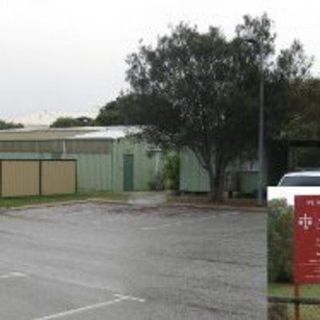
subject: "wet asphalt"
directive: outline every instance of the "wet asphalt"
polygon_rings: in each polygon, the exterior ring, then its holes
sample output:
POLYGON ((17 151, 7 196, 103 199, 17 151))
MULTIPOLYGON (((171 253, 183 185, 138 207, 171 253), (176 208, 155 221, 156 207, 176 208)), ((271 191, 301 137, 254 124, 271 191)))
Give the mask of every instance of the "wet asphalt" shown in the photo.
POLYGON ((136 204, 132 205, 79 204, 75 205, 2 212, 0 218, 0 319, 13 320, 85 319, 132 320, 200 320, 204 319, 225 320, 266 320, 266 236, 265 215, 261 213, 188 208, 182 207, 155 207, 136 204))

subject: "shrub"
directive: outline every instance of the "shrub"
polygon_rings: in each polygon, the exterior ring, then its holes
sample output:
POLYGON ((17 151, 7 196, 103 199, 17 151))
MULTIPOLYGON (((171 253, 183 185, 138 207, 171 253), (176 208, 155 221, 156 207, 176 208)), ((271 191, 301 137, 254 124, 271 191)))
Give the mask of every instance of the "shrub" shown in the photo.
POLYGON ((287 205, 285 200, 273 200, 268 205, 268 278, 269 282, 292 282, 293 278, 292 271, 292 255, 293 233, 293 208, 287 205))
POLYGON ((174 190, 178 190, 179 188, 179 181, 180 161, 179 156, 177 153, 173 152, 169 152, 166 156, 165 160, 162 174, 165 187, 168 189, 174 190))

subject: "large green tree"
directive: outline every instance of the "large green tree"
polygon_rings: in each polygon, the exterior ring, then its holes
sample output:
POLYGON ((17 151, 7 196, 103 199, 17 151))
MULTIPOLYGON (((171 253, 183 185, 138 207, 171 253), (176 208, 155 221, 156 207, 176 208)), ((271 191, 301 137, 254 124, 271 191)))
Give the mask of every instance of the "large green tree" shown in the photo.
POLYGON ((226 167, 241 154, 252 147, 252 137, 255 131, 255 124, 256 110, 251 96, 247 94, 247 89, 255 86, 258 69, 255 64, 255 56, 249 45, 237 38, 231 41, 227 40, 218 28, 211 28, 205 33, 201 33, 195 28, 184 24, 180 24, 172 30, 172 35, 159 38, 156 48, 142 45, 137 53, 131 54, 128 59, 129 68, 127 74, 127 78, 134 92, 141 95, 148 96, 157 103, 148 107, 144 112, 147 119, 144 129, 144 135, 149 142, 180 147, 188 147, 193 151, 208 174, 210 182, 210 199, 222 200, 223 186, 226 167))
POLYGON ((281 52, 279 57, 275 57, 275 35, 272 29, 272 22, 265 13, 262 17, 253 18, 245 15, 243 23, 236 26, 236 36, 228 41, 219 29, 211 27, 208 32, 200 33, 197 28, 182 23, 172 29, 171 34, 159 38, 155 47, 140 45, 138 51, 130 55, 127 60, 128 64, 127 77, 133 93, 147 97, 156 103, 147 104, 143 110, 144 124, 144 136, 149 142, 188 148, 193 151, 208 174, 210 183, 210 198, 220 200, 222 196, 225 171, 229 164, 243 154, 250 154, 257 147, 259 91, 260 70, 259 66, 261 47, 264 61, 263 74, 265 86, 266 137, 271 138, 279 137, 285 132, 286 126, 294 117, 294 110, 293 106, 296 102, 300 84, 307 78, 311 62, 305 55, 301 44, 297 41, 288 49, 281 52))

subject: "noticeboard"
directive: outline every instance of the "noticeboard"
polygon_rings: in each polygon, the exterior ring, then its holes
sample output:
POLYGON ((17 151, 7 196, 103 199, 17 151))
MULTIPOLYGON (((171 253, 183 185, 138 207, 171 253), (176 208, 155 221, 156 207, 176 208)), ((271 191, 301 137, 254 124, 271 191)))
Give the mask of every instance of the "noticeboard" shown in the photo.
POLYGON ((320 196, 295 196, 294 231, 294 253, 293 257, 294 261, 294 280, 295 284, 313 284, 320 283, 320 196))

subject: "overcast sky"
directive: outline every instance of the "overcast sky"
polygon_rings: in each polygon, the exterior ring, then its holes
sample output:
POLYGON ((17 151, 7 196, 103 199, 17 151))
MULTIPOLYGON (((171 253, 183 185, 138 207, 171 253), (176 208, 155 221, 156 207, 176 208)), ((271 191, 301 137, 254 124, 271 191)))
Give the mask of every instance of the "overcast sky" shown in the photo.
POLYGON ((0 118, 20 120, 28 115, 46 111, 48 113, 71 112, 86 113, 97 108, 117 96, 120 90, 125 88, 126 55, 137 49, 139 39, 143 38, 145 43, 155 42, 157 36, 168 32, 168 25, 174 25, 183 20, 198 25, 199 29, 204 31, 211 25, 218 26, 229 36, 233 36, 235 25, 241 22, 243 14, 260 15, 265 11, 274 21, 277 34, 277 49, 288 47, 294 38, 301 39, 308 54, 315 56, 314 75, 320 75, 320 43, 319 39, 320 25, 318 1, 312 0, 297 1, 287 0, 159 0, 118 0, 114 1, 100 0, 0 0, 0 118))

